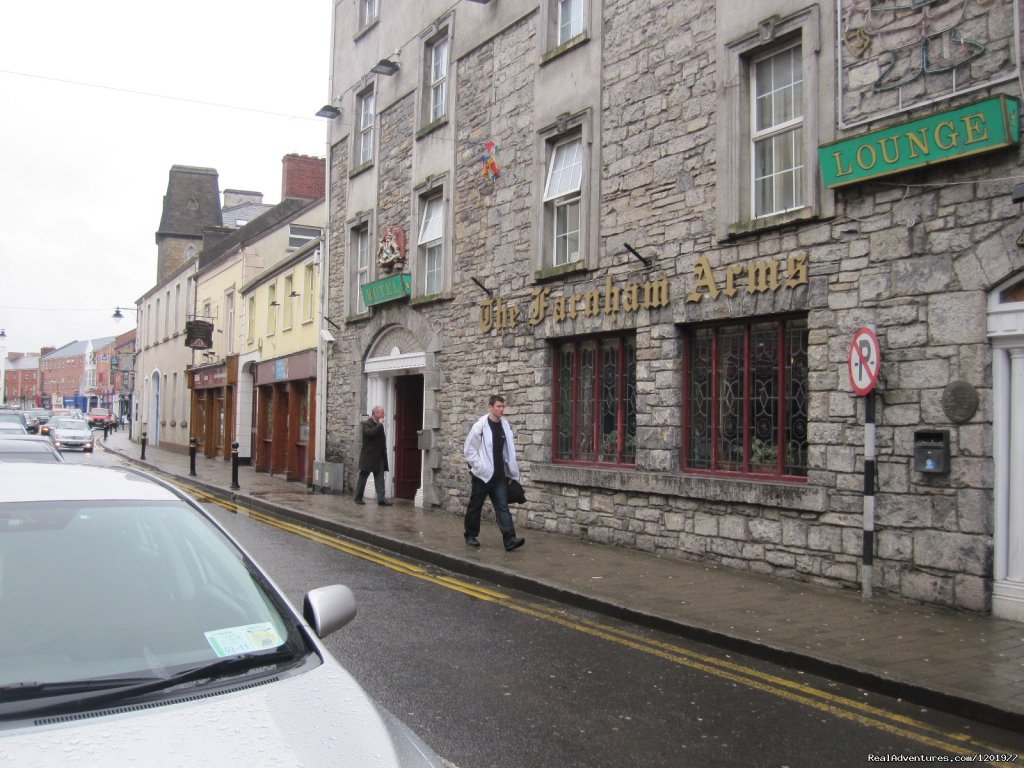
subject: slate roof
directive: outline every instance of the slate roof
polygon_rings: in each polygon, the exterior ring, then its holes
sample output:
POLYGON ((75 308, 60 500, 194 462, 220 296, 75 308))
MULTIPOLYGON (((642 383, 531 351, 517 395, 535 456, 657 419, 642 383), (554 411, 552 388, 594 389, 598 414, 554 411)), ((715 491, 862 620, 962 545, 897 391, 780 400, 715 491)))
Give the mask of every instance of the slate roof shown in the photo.
POLYGON ((234 249, 256 240, 265 233, 274 229, 289 221, 307 208, 311 208, 321 203, 323 198, 314 201, 296 198, 286 198, 269 210, 200 253, 199 258, 199 270, 203 269, 234 249))
MULTIPOLYGON (((90 340, 81 341, 75 340, 43 356, 40 360, 51 360, 70 357, 78 357, 84 355, 90 340)), ((99 350, 111 344, 117 337, 111 336, 91 340, 91 343, 94 350, 99 350)))
POLYGON ((222 209, 223 226, 236 229, 245 224, 254 220, 264 213, 273 208, 274 204, 264 203, 246 203, 239 205, 222 209))
POLYGON ((218 172, 212 168, 173 165, 169 174, 167 191, 164 197, 161 221, 156 235, 158 243, 161 237, 174 236, 201 237, 205 227, 222 225, 218 172))

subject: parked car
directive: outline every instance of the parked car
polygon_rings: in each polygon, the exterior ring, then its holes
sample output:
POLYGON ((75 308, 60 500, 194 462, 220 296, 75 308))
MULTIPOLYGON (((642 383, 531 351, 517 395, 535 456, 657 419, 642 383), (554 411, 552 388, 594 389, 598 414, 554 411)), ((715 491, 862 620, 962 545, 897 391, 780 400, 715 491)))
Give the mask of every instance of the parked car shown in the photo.
POLYGON ((0 410, 0 423, 16 424, 28 431, 28 426, 26 420, 22 412, 5 408, 0 410))
POLYGON ((0 465, 0 613, 3 629, 0 645, 0 753, 11 766, 122 765, 276 765, 441 768, 443 762, 406 725, 375 703, 319 640, 355 618, 355 598, 345 585, 324 586, 306 594, 301 616, 255 560, 195 501, 172 486, 133 469, 67 464, 0 465))
POLYGON ((81 449, 86 452, 92 452, 95 444, 95 436, 85 419, 70 417, 63 417, 49 425, 48 435, 55 448, 61 451, 74 448, 81 449))
POLYGON ((102 428, 105 426, 113 426, 116 420, 109 409, 105 408, 97 407, 89 411, 87 417, 87 421, 90 427, 95 427, 102 428))
POLYGON ((0 436, 11 435, 28 435, 27 429, 19 423, 12 421, 0 420, 0 436))
POLYGON ((24 410, 22 413, 27 431, 31 434, 37 434, 39 429, 40 423, 39 419, 35 412, 31 410, 24 410))
POLYGON ((63 457, 47 438, 35 435, 8 435, 4 432, 0 432, 0 462, 63 462, 63 457))

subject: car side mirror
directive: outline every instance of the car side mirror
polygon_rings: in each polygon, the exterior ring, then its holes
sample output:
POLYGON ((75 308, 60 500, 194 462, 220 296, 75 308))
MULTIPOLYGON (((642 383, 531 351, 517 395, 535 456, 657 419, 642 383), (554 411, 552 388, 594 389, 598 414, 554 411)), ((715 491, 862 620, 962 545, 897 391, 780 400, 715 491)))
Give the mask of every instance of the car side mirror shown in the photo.
POLYGON ((337 584, 313 589, 306 594, 303 604, 303 616, 319 638, 323 638, 348 624, 355 618, 357 611, 354 595, 347 586, 337 584))

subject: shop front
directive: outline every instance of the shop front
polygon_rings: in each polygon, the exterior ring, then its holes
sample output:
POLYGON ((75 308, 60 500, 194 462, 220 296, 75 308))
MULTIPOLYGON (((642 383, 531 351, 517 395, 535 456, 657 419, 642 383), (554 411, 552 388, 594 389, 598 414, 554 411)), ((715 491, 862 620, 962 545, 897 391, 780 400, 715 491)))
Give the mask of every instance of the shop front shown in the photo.
POLYGON ((223 363, 194 368, 189 371, 188 383, 191 394, 191 437, 195 439, 197 453, 210 458, 218 456, 224 459, 231 459, 231 437, 234 433, 235 397, 238 375, 238 356, 231 356, 223 363))
POLYGON ((285 475, 287 480, 312 484, 316 381, 316 350, 307 350, 299 353, 257 363, 254 368, 256 394, 255 401, 255 417, 254 466, 257 471, 285 475))

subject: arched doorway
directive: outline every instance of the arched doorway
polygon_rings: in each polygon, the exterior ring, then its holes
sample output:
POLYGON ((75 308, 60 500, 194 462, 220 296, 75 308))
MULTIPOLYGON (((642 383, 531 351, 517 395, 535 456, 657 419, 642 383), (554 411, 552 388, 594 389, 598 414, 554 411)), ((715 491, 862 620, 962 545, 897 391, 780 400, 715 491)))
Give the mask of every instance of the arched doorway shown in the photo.
POLYGON ((988 333, 992 346, 992 398, 994 482, 993 588, 992 611, 994 616, 1024 622, 1024 470, 1024 332, 1024 275, 1018 274, 995 288, 989 295, 988 310, 988 333))
POLYGON ((386 494, 398 498, 412 499, 417 506, 423 503, 422 451, 419 445, 419 436, 423 428, 425 352, 413 334, 402 327, 392 327, 384 332, 371 347, 364 363, 364 372, 366 376, 366 412, 378 404, 384 406, 387 415, 385 423, 391 471, 387 476, 386 494))

